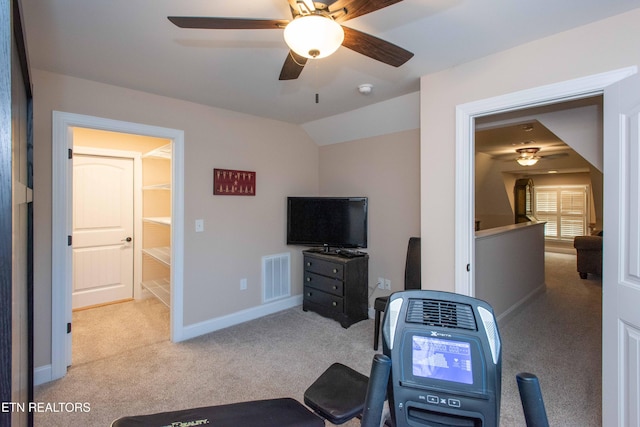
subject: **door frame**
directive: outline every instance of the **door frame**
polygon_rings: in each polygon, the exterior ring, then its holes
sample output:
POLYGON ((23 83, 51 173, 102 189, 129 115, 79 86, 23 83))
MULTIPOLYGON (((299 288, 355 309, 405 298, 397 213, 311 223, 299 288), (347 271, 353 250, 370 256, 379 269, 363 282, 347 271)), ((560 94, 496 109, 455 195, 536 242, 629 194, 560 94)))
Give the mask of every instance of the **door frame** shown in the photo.
POLYGON ((142 253, 141 249, 142 235, 142 153, 134 151, 116 150, 86 146, 76 146, 73 150, 74 155, 76 154, 105 157, 129 159, 133 160, 133 255, 133 298, 138 299, 142 297, 142 288, 140 284, 142 281, 142 253))
POLYGON ((601 95, 606 87, 638 72, 637 65, 598 74, 529 89, 463 104, 456 106, 455 207, 454 268, 455 292, 470 296, 475 296, 475 235, 474 222, 475 200, 474 194, 475 178, 475 144, 474 135, 476 118, 490 115, 563 102, 578 99, 601 95))
POLYGON ((184 131, 181 130, 57 111, 53 111, 52 116, 52 302, 51 381, 64 377, 71 362, 71 339, 67 329, 72 320, 71 301, 71 247, 67 243, 72 231, 71 221, 72 169, 68 153, 73 147, 73 133, 71 128, 78 127, 163 138, 171 140, 172 150, 171 172, 172 176, 172 227, 171 231, 172 249, 170 325, 171 340, 176 343, 184 339, 183 305, 184 227, 184 131))
MULTIPOLYGON (((603 95, 605 88, 638 72, 638 66, 625 68, 536 88, 457 106, 456 111, 456 178, 455 187, 456 191, 455 206, 455 291, 472 297, 475 293, 474 263, 475 259, 475 233, 473 229, 473 218, 475 206, 474 193, 474 121, 476 117, 562 102, 574 99, 603 95)), ((615 174, 603 170, 604 188, 610 187, 611 181, 616 179, 615 174)), ((603 138, 603 150, 618 142, 603 138)), ((609 282, 603 277, 603 290, 617 284, 609 282)), ((603 393, 602 404, 603 415, 611 410, 606 405, 603 393)), ((607 249, 603 247, 603 260, 609 259, 607 249)), ((608 362, 603 357, 603 366, 608 362)), ((607 215, 607 206, 603 215, 607 215)), ((608 269, 608 263, 602 269, 608 269)), ((605 319, 603 315, 603 331, 605 319)), ((602 116, 606 116, 605 110, 602 116)))

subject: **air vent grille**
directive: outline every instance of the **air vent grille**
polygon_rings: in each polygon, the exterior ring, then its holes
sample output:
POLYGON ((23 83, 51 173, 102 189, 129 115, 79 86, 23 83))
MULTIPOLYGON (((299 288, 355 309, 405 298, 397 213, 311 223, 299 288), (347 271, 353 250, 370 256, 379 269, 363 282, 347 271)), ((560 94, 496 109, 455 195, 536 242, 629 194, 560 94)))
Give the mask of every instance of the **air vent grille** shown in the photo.
POLYGON ((470 305, 460 303, 423 299, 410 299, 407 311, 407 322, 447 328, 471 330, 477 330, 473 309, 470 305))

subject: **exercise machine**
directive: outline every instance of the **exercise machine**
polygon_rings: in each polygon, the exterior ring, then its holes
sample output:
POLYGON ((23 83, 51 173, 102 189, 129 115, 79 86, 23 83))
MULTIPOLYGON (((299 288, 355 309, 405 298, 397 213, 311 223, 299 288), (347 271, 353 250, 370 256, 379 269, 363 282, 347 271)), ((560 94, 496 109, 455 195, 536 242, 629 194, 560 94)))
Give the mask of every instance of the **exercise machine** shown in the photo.
POLYGON ((471 297, 445 292, 419 290, 392 294, 387 305, 383 327, 383 353, 392 359, 391 379, 388 389, 389 405, 392 419, 396 427, 416 426, 441 427, 447 426, 472 427, 499 426, 502 364, 500 335, 492 307, 485 302, 471 297))

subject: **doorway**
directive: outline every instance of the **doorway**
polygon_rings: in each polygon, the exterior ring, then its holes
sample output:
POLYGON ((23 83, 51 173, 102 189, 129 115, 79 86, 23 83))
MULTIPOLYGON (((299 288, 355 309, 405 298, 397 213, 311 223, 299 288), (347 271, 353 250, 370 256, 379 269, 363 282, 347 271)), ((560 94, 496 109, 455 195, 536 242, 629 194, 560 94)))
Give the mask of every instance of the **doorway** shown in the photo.
POLYGON ((471 296, 475 296, 475 285, 474 274, 468 273, 475 270, 475 229, 474 225, 475 187, 475 165, 474 158, 475 148, 474 135, 476 119, 495 114, 504 113, 602 95, 604 88, 636 73, 635 66, 597 75, 532 89, 461 105, 456 109, 456 152, 457 164, 455 180, 455 258, 454 262, 455 292, 471 296))
POLYGON ((52 350, 51 381, 63 377, 71 363, 71 336, 72 320, 71 287, 73 270, 72 263, 72 255, 69 237, 72 233, 72 219, 71 198, 72 169, 70 160, 73 147, 73 128, 92 129, 166 139, 170 141, 173 158, 171 164, 171 178, 172 182, 171 203, 172 216, 171 245, 172 266, 171 271, 171 280, 170 335, 173 342, 183 341, 183 319, 182 312, 183 290, 182 282, 183 272, 183 253, 184 159, 184 132, 179 130, 68 113, 53 111, 53 158, 52 255, 52 350))
MULTIPOLYGON (((456 152, 459 167, 456 172, 455 243, 455 291, 472 297, 475 293, 474 275, 467 273, 473 270, 475 255, 474 250, 473 212, 474 202, 473 192, 474 186, 474 164, 472 156, 474 152, 474 122, 476 118, 499 112, 514 111, 534 106, 547 105, 569 100, 602 95, 610 85, 615 90, 620 90, 620 84, 616 84, 637 73, 637 67, 631 67, 582 78, 514 93, 458 106, 456 114, 457 127, 456 138, 456 152)), ((618 369, 618 360, 620 349, 617 342, 608 346, 603 344, 603 366, 610 366, 609 373, 618 369)), ((612 125, 609 129, 609 139, 605 139, 604 149, 616 152, 608 158, 619 159, 618 147, 620 134, 611 135, 612 125)), ((607 402, 603 401, 603 419, 614 420, 617 399, 607 402)), ((605 123, 615 123, 622 107, 609 105, 609 111, 605 106, 605 123)), ((607 376, 603 371, 603 395, 607 388, 611 391, 620 386, 621 382, 615 375, 610 375, 608 381, 604 381, 607 376)), ((616 318, 617 313, 603 315, 603 330, 609 328, 613 320, 620 321, 620 317, 616 318)), ((608 204, 615 215, 619 212, 622 196, 612 197, 614 204, 608 204)), ((617 181, 615 176, 605 177, 604 187, 615 188, 617 181)), ((616 280, 607 281, 603 280, 603 292, 607 295, 607 284, 619 288, 616 280)), ((604 260, 609 253, 616 260, 615 247, 610 247, 608 253, 606 245, 603 250, 604 260)), ((603 311, 617 309, 611 299, 608 305, 603 303, 603 311)), ((614 278, 620 273, 618 268, 612 268, 614 278)), ((607 171, 616 170, 610 163, 607 171)), ((637 84, 637 77, 628 84, 637 84)), ((633 400, 626 400, 624 404, 628 405, 633 400)), ((615 226, 608 229, 618 230, 615 226)), ((615 216, 609 214, 608 219, 615 216)))

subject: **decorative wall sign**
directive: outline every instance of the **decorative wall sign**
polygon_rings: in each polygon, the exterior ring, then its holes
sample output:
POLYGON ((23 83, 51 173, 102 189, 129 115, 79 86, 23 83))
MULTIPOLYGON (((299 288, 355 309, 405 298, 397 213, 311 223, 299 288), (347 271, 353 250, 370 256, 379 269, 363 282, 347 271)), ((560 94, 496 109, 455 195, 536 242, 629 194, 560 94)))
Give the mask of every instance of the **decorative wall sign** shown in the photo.
POLYGON ((214 179, 214 188, 213 195, 234 195, 255 196, 256 192, 256 172, 224 169, 213 169, 214 179))

